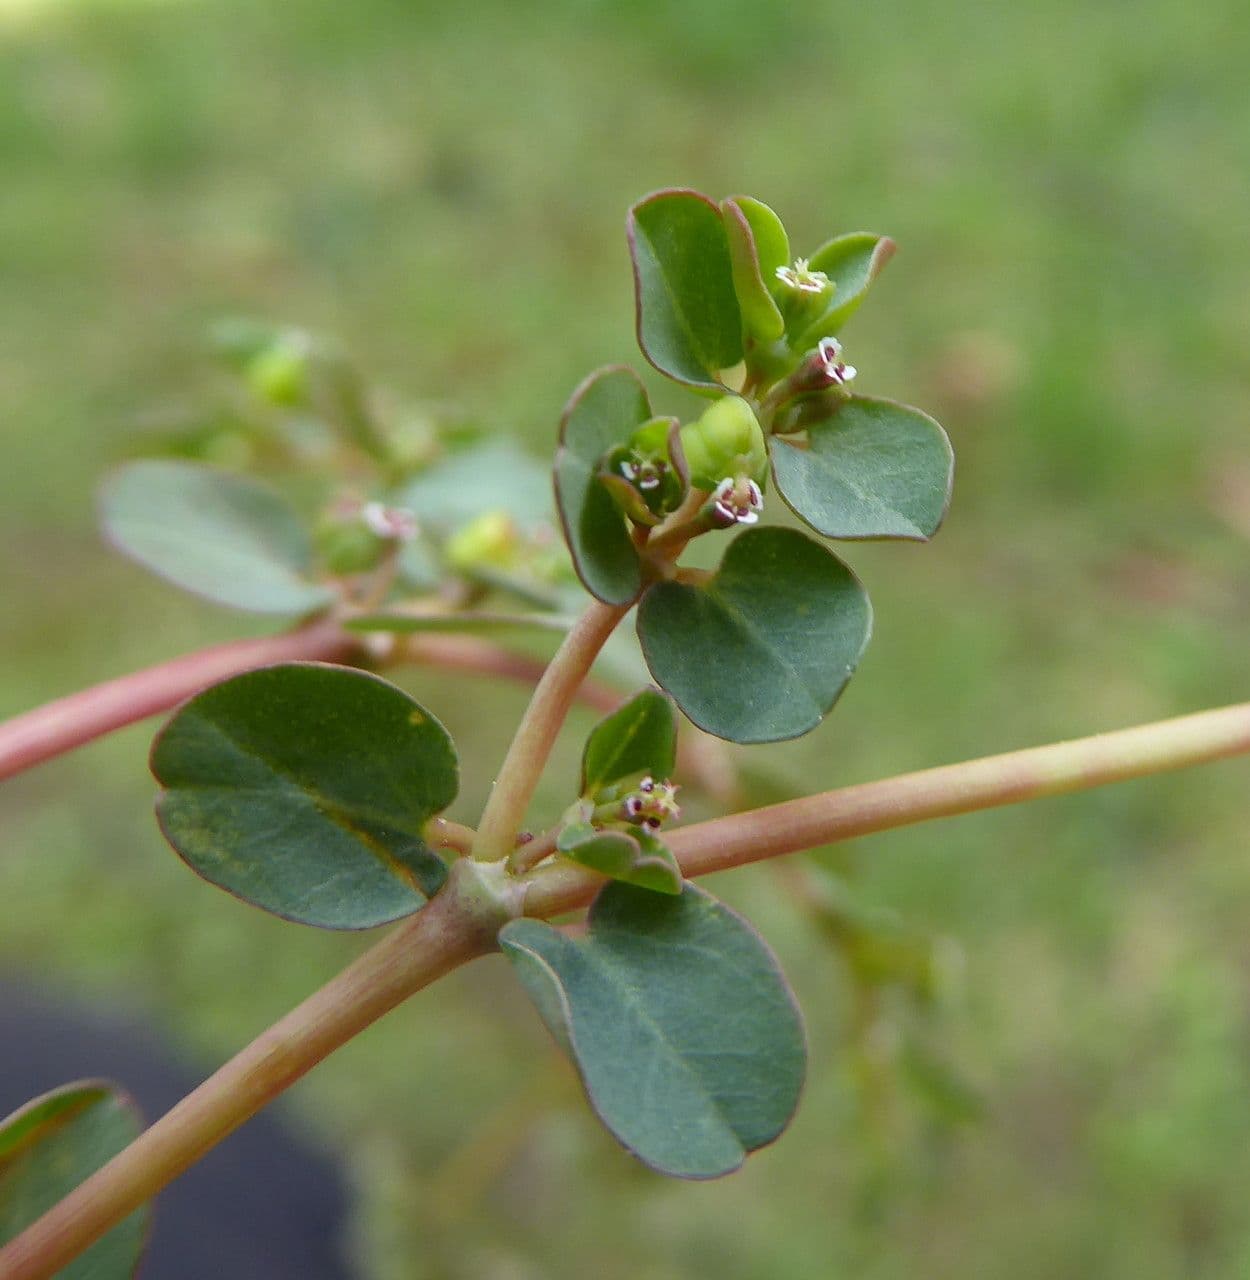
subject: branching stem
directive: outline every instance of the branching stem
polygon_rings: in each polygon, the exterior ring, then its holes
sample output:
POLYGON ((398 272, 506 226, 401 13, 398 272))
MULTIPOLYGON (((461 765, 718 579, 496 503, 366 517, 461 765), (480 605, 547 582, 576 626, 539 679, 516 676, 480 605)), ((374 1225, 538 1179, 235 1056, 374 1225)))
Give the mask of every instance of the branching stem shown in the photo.
MULTIPOLYGON (((46 1280, 331 1052, 423 986, 494 946, 481 914, 467 911, 465 895, 444 892, 239 1054, 58 1205, 0 1251, 0 1275, 6 1280, 46 1280)), ((678 829, 666 837, 688 878, 828 843, 932 819, 1081 790, 1250 752, 1250 702, 1125 730, 994 756, 832 791, 678 829)), ((596 874, 569 864, 540 868, 518 884, 525 914, 546 919, 586 906, 603 881, 596 874)), ((560 688, 590 659, 594 637, 609 633, 620 611, 599 605, 582 621, 576 659, 566 656, 560 688)), ((531 758, 524 777, 537 778, 531 758)), ((481 865, 462 861, 457 869, 481 865)))

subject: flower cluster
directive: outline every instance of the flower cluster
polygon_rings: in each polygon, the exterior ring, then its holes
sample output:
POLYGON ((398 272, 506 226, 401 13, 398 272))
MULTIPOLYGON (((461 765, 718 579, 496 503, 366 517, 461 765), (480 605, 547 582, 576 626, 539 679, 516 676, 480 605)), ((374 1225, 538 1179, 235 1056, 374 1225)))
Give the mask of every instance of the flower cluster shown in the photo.
POLYGON ((665 821, 679 819, 681 811, 675 800, 678 787, 667 780, 659 782, 649 775, 642 778, 636 789, 624 798, 621 805, 621 814, 624 820, 653 833, 659 830, 665 821))

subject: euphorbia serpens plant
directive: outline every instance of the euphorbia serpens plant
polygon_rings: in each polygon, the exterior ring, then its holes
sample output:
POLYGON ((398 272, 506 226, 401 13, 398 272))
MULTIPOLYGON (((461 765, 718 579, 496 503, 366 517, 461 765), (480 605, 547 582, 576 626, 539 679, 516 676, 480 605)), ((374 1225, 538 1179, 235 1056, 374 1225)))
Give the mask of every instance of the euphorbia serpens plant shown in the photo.
MULTIPOLYGON (((629 1153, 663 1176, 720 1178, 783 1133, 797 1109, 807 1061, 801 1013, 772 952, 747 921, 692 882, 700 875, 894 826, 1113 781, 1250 750, 1248 705, 908 775, 682 826, 683 787, 722 793, 713 739, 753 745, 797 737, 822 723, 854 671, 872 630, 867 592, 828 540, 931 538, 951 495, 952 451, 942 428, 921 410, 859 390, 873 380, 871 352, 851 352, 841 333, 894 250, 888 238, 855 232, 799 254, 774 211, 758 201, 667 189, 641 200, 628 215, 640 349, 655 369, 704 398, 685 421, 656 408, 636 372, 619 364, 595 371, 572 394, 559 425, 553 492, 567 555, 554 535, 543 469, 507 443, 385 412, 335 351, 294 332, 236 324, 218 337, 261 410, 228 416, 221 431, 177 433, 165 456, 129 463, 106 480, 101 503, 105 531, 118 548, 179 585, 231 607, 298 618, 290 631, 196 653, 65 698, 0 726, 0 777, 30 766, 123 724, 176 706, 151 751, 160 829, 187 864, 208 882, 294 923, 337 930, 399 925, 146 1130, 118 1087, 92 1080, 39 1097, 0 1126, 0 1277, 129 1276, 139 1261, 145 1205, 165 1184, 334 1049, 453 967, 501 952, 561 1051, 575 1063, 592 1111, 629 1153), (445 818, 458 790, 457 750, 437 714, 376 673, 405 660, 536 682, 534 692, 475 828, 445 818), (559 813, 532 814, 534 791, 571 705, 580 698, 602 709, 559 813), (547 663, 511 645, 522 627, 563 633, 547 663), (686 548, 702 537, 721 542, 715 570, 688 567, 686 548), (302 508, 250 471, 298 476, 302 508), (614 633, 632 611, 644 667, 614 633), (610 640, 611 678, 589 674, 610 640), (633 692, 614 694, 622 672, 638 672, 633 692)), ((854 943, 866 935, 827 906, 829 928, 854 943)))

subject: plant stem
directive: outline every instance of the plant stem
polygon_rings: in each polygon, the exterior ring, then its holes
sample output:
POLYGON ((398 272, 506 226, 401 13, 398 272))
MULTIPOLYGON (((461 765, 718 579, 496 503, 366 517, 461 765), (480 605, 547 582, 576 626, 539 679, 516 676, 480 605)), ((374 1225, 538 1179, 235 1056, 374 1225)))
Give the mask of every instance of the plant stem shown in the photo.
MULTIPOLYGON (((279 635, 239 641, 207 648, 85 689, 0 723, 0 781, 172 707, 217 682, 260 666, 287 661, 362 661, 383 666, 409 662, 534 684, 547 668, 540 660, 517 654, 476 636, 443 634, 413 635, 388 644, 385 652, 375 653, 371 635, 345 633, 337 623, 328 620, 279 635)), ((597 710, 611 711, 620 703, 620 695, 604 685, 587 680, 576 696, 597 710)))
MULTIPOLYGON (((935 768, 835 790, 673 830, 664 835, 688 878, 901 826, 1085 789, 1250 753, 1250 702, 1145 725, 935 768)), ((547 918, 585 905, 595 888, 585 871, 565 864, 536 870, 527 890, 526 914, 547 918)))
POLYGON ((476 833, 472 828, 437 815, 427 823, 423 834, 426 841, 433 848, 454 850, 458 855, 467 855, 471 850, 476 833))
POLYGON ((565 638, 541 678, 509 748, 479 822, 474 856, 481 861, 494 861, 507 857, 513 848, 527 808, 565 717, 597 654, 630 606, 612 606, 594 600, 565 638))
POLYGON ((345 635, 335 622, 326 621, 283 634, 228 643, 201 650, 94 686, 49 703, 0 724, 0 779, 7 778, 113 731, 170 708, 217 681, 263 665, 292 660, 342 660, 358 650, 359 638, 345 635))
POLYGON ((262 1034, 33 1225, 0 1250, 0 1275, 6 1280, 42 1280, 53 1275, 113 1226, 148 1200, 213 1147, 332 1052, 417 991, 454 968, 493 949, 498 920, 488 923, 456 894, 443 891, 418 914, 390 933, 331 981, 262 1034))
MULTIPOLYGON (((493 947, 493 931, 464 906, 464 897, 445 891, 319 991, 267 1031, 41 1219, 0 1250, 2 1280, 46 1280, 336 1048, 423 986, 493 947)), ((665 836, 688 878, 848 838, 924 821, 1098 786, 1250 752, 1250 702, 1111 733, 951 765, 833 791, 679 829, 665 836)), ((604 881, 599 875, 571 865, 538 868, 530 880, 516 882, 527 915, 546 919, 587 905, 604 881)), ((606 605, 598 629, 606 626, 606 605)), ((456 869, 478 865, 461 861, 456 869)))
POLYGON ((518 846, 513 850, 508 859, 508 870, 514 874, 521 874, 532 869, 556 851, 557 841, 563 825, 558 824, 547 831, 537 836, 529 842, 518 846))

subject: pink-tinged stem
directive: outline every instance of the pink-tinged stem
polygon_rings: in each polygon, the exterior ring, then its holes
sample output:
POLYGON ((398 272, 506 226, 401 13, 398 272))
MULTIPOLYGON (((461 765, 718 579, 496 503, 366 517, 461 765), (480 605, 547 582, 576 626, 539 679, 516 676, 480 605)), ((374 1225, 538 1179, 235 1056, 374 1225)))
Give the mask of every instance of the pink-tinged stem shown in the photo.
MULTIPOLYGON (((2 1280, 46 1280, 336 1048, 415 991, 493 946, 493 924, 466 908, 466 898, 444 893, 358 958, 355 963, 258 1038, 122 1152, 0 1251, 2 1280)), ((1250 707, 1248 703, 1120 731, 966 762, 837 790, 679 829, 666 836, 688 878, 832 842, 928 820, 1089 788, 1250 752, 1250 707)), ((524 893, 524 914, 546 919, 587 905, 604 882, 600 876, 575 866, 542 868, 512 885, 524 893)))
POLYGON ((334 1050, 418 990, 454 968, 493 948, 493 929, 483 929, 452 895, 440 895, 409 921, 399 926, 330 982, 262 1034, 33 1225, 0 1250, 0 1276, 5 1280, 43 1280, 54 1275, 116 1223, 130 1214, 334 1050))
POLYGON ((359 640, 344 633, 336 623, 325 622, 283 634, 228 643, 201 650, 146 669, 99 684, 44 705, 0 724, 0 781, 121 728, 167 710, 218 681, 259 666, 293 660, 343 660, 357 651, 359 640))
MULTIPOLYGON (((1250 702, 1150 724, 930 769, 830 791, 672 830, 664 835, 688 878, 901 826, 1072 792, 1250 753, 1250 702)), ((585 871, 566 865, 537 870, 526 896, 526 914, 546 917, 585 906, 596 886, 585 871)))
POLYGON ((527 808, 560 729, 599 652, 630 606, 612 606, 593 600, 567 635, 540 679, 500 769, 478 825, 473 855, 482 862, 505 859, 512 851, 527 808))

